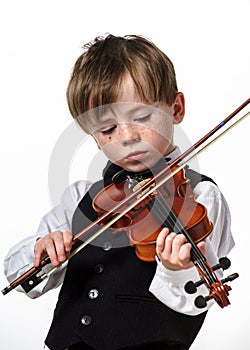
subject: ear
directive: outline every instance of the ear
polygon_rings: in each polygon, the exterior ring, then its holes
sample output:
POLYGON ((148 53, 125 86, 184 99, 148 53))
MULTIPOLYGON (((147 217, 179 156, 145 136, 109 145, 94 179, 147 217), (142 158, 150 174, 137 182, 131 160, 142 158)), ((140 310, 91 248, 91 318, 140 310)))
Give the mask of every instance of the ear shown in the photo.
POLYGON ((178 124, 181 123, 184 117, 185 113, 185 101, 184 94, 180 92, 179 91, 176 97, 175 101, 173 105, 174 115, 173 113, 173 118, 174 124, 178 124))

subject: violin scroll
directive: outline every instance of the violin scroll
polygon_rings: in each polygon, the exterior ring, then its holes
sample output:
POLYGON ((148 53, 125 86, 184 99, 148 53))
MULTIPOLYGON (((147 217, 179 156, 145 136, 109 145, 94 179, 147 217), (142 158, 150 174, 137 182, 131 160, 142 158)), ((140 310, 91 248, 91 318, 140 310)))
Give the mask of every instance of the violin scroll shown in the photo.
POLYGON ((195 282, 191 281, 187 282, 184 288, 188 294, 192 294, 197 292, 197 288, 202 285, 205 284, 209 291, 209 295, 205 297, 200 295, 196 298, 194 303, 197 308, 202 308, 206 307, 209 300, 214 299, 218 304, 222 308, 230 304, 228 297, 231 287, 224 283, 230 282, 239 277, 239 273, 234 273, 225 278, 220 281, 218 279, 214 272, 215 271, 221 268, 221 269, 225 270, 229 268, 231 264, 230 260, 226 257, 219 258, 219 263, 212 267, 206 262, 207 267, 210 271, 213 280, 212 283, 200 268, 196 266, 201 277, 199 281, 195 282))
MULTIPOLYGON (((214 291, 207 296, 206 297, 199 295, 195 300, 195 306, 198 308, 203 308, 207 306, 207 301, 212 300, 210 299, 215 299, 219 305, 219 306, 223 308, 231 303, 227 301, 223 303, 218 302, 218 300, 215 296, 214 291)), ((228 293, 231 289, 231 287, 227 285, 223 284, 225 283, 230 281, 230 282, 239 277, 239 274, 237 273, 233 273, 226 278, 220 281, 222 286, 224 287, 227 296, 230 293, 228 293)))

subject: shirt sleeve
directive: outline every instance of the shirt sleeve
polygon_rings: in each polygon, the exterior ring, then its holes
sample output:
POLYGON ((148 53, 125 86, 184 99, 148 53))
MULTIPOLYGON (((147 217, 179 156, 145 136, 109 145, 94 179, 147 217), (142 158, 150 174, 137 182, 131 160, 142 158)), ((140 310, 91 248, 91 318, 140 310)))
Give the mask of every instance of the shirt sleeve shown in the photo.
MULTIPOLYGON (((229 209, 226 201, 223 195, 217 186, 208 181, 204 181, 197 184, 194 190, 196 201, 204 205, 207 209, 207 214, 209 219, 213 224, 213 231, 206 239, 206 257, 209 263, 213 266, 218 262, 218 258, 227 255, 235 244, 231 232, 231 218, 229 209)), ((196 315, 205 311, 214 304, 213 300, 208 301, 206 308, 197 308, 194 303, 196 297, 200 295, 207 296, 208 291, 205 285, 201 285, 194 294, 189 294, 185 292, 184 287, 188 281, 196 281, 200 280, 198 272, 195 267, 186 270, 174 271, 170 270, 164 267, 161 262, 157 258, 157 265, 156 272, 149 289, 159 300, 175 311, 189 315, 196 315)), ((220 280, 223 275, 223 271, 220 269, 215 272, 220 280)))
MULTIPOLYGON (((68 187, 62 196, 60 204, 54 208, 43 217, 35 234, 25 238, 10 249, 4 260, 4 272, 7 278, 10 283, 28 270, 33 266, 34 256, 34 247, 36 240, 50 232, 58 230, 63 232, 68 230, 71 231, 71 223, 74 212, 81 199, 89 189, 91 185, 91 183, 87 181, 78 181, 68 187)), ((67 263, 60 266, 56 271, 26 294, 32 298, 38 297, 51 289, 58 287, 63 281, 66 269, 67 263)), ((44 272, 51 269, 52 265, 48 264, 43 269, 44 272)), ((15 289, 20 292, 24 292, 23 287, 19 286, 15 289)))

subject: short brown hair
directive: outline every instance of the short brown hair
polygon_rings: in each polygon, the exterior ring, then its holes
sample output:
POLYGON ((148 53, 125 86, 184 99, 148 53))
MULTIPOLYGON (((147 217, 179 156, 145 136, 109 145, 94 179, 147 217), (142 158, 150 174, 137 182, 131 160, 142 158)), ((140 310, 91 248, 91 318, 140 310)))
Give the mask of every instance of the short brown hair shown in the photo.
POLYGON ((170 60, 157 46, 147 39, 141 36, 135 35, 127 35, 123 37, 117 36, 109 35, 105 37, 98 37, 84 46, 85 51, 77 60, 74 66, 67 90, 67 99, 70 111, 73 117, 76 118, 87 111, 91 109, 115 102, 119 93, 119 88, 123 78, 128 73, 132 77, 138 94, 144 103, 161 102, 171 105, 174 101, 178 92, 175 72, 173 64, 170 60))

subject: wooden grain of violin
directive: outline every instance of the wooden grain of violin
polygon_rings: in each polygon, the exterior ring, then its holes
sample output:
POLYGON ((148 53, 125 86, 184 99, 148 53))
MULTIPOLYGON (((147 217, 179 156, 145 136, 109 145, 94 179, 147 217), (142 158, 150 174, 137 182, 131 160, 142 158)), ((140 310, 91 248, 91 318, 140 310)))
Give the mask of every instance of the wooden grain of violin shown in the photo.
MULTIPOLYGON (((135 246, 136 253, 139 258, 146 261, 154 260, 156 238, 163 227, 172 227, 175 232, 184 234, 187 240, 191 245, 191 258, 199 273, 201 279, 197 282, 188 282, 185 287, 186 293, 195 293, 201 284, 205 284, 208 290, 208 297, 198 296, 195 301, 196 306, 201 308, 206 306, 208 300, 214 299, 222 308, 230 304, 228 297, 231 287, 225 283, 238 277, 237 272, 219 281, 214 271, 220 268, 224 270, 230 266, 230 261, 226 258, 221 258, 216 266, 211 266, 195 244, 206 238, 212 230, 212 226, 207 217, 206 208, 195 201, 189 182, 186 178, 184 168, 190 161, 250 114, 249 111, 219 135, 209 142, 199 150, 197 149, 249 104, 250 98, 191 147, 155 175, 138 184, 132 191, 126 181, 119 184, 112 184, 100 191, 93 202, 94 209, 99 211, 99 218, 73 237, 73 248, 66 261, 67 261, 109 228, 125 230, 128 234, 131 245, 135 246), (75 248, 75 243, 83 240, 86 233, 91 233, 88 238, 75 248), (142 237, 141 232, 146 233, 142 237), (101 227, 96 230, 97 225, 101 227)), ((60 265, 52 268, 46 273, 42 271, 43 267, 51 262, 49 256, 45 256, 41 261, 39 267, 32 267, 1 291, 4 295, 20 285, 27 293, 57 270, 60 265)))
MULTIPOLYGON (((186 230, 185 235, 189 235, 191 240, 197 243, 205 239, 211 232, 213 228, 212 223, 208 220, 206 208, 195 200, 189 180, 186 179, 184 169, 179 170, 176 166, 170 170, 178 169, 178 172, 174 175, 166 182, 156 189, 156 183, 149 187, 145 190, 146 198, 140 201, 138 205, 133 205, 133 208, 113 224, 111 228, 127 232, 131 247, 134 246, 138 258, 144 261, 155 261, 156 249, 156 240, 163 227, 167 227, 172 231, 180 233, 181 230, 186 230), (150 189, 154 190, 149 194, 150 189)), ((131 193, 136 191, 150 180, 153 176, 140 180, 136 174, 135 178, 111 184, 100 191, 93 200, 93 207, 100 217, 107 212, 112 213, 112 217, 124 211, 129 202, 127 199, 131 193), (114 211, 114 206, 120 202, 124 202, 124 207, 119 209, 119 213, 114 211)), ((101 221, 103 226, 107 224, 109 219, 101 221)), ((137 196, 139 200, 143 192, 137 196)))

